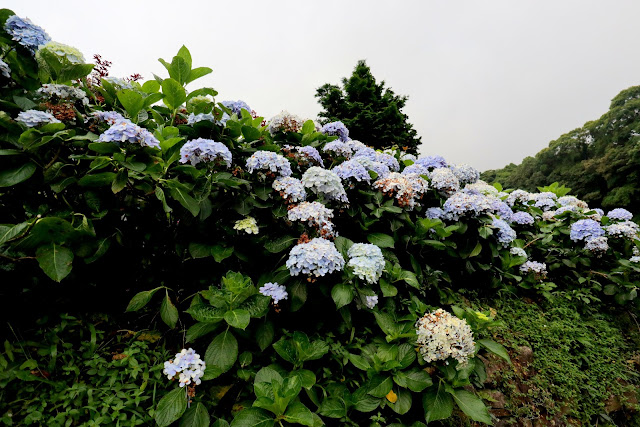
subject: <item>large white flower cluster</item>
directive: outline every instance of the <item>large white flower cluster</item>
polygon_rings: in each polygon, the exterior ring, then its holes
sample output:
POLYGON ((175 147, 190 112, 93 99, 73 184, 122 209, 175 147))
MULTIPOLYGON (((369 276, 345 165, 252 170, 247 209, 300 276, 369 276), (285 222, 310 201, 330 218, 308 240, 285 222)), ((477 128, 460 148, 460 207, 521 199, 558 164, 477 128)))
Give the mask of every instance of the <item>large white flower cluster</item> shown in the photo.
POLYGON ((329 200, 336 200, 344 203, 348 203, 347 196, 340 177, 334 172, 317 166, 313 166, 306 170, 302 177, 302 182, 305 188, 309 189, 316 194, 320 195, 329 200))
POLYGON ((298 116, 290 113, 286 111, 282 111, 282 112, 273 117, 269 120, 268 129, 271 135, 273 135, 280 131, 285 132, 297 132, 302 129, 304 124, 305 120, 298 116))
POLYGON ((299 221, 306 222, 317 229, 322 237, 332 237, 335 235, 333 222, 332 224, 331 219, 333 216, 333 210, 325 207, 322 203, 315 202, 303 202, 289 209, 288 214, 287 213, 289 221, 299 221))
POLYGON ((475 344, 472 331, 466 320, 460 319, 441 309, 426 314, 416 322, 417 336, 417 343, 420 352, 423 358, 426 362, 431 362, 439 360, 445 360, 450 357, 458 361, 458 367, 462 367, 466 365, 475 352, 475 344))
POLYGON ((377 283, 381 276, 385 266, 385 262, 380 248, 373 244, 356 243, 349 248, 348 253, 349 261, 347 265, 352 268, 355 275, 371 284, 377 283))
POLYGON ((195 385, 200 385, 206 366, 205 362, 200 357, 192 348, 187 349, 182 349, 181 352, 176 354, 173 360, 165 361, 163 373, 167 376, 168 379, 173 379, 179 373, 179 386, 183 387, 192 383, 195 385))
POLYGON ((332 273, 336 271, 340 271, 344 268, 345 260, 332 242, 322 238, 315 238, 308 242, 296 245, 290 252, 286 265, 290 272, 291 276, 296 276, 300 274, 313 275, 317 277, 332 273))

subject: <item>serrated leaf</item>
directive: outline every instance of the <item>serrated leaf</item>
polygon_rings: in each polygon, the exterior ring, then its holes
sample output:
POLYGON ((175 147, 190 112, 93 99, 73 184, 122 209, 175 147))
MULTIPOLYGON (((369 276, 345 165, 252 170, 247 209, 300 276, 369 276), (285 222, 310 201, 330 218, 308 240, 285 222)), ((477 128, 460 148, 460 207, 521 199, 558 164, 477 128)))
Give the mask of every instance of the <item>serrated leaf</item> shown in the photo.
POLYGON ((183 86, 179 82, 172 78, 164 79, 161 84, 164 96, 163 101, 168 108, 174 110, 181 106, 186 100, 186 92, 183 86))
POLYGON ((170 328, 174 328, 178 320, 179 316, 178 310, 171 300, 167 293, 161 305, 160 314, 162 319, 170 328))
POLYGON ((39 247, 36 252, 36 258, 42 270, 54 281, 59 282, 67 276, 71 272, 74 255, 71 250, 53 242, 47 245, 39 247))
POLYGON ((273 427, 275 424, 275 419, 265 410, 258 408, 249 408, 237 413, 231 423, 231 427, 273 427))
POLYGON ((208 412, 205 406, 202 403, 198 402, 196 404, 187 410, 181 418, 179 426, 182 427, 208 427, 210 424, 210 417, 208 412))
POLYGON ((128 312, 137 311, 146 306, 153 296, 161 288, 157 288, 152 290, 139 292, 131 299, 125 311, 128 312))
POLYGON ((226 330, 214 338, 208 347, 205 354, 205 364, 206 362, 205 379, 211 379, 216 378, 226 372, 232 367, 236 360, 238 355, 238 344, 236 339, 230 330, 226 330))
POLYGON ((434 421, 445 419, 451 417, 453 410, 453 400, 450 394, 446 393, 444 386, 438 384, 438 386, 430 389, 424 394, 423 403, 425 411, 425 417, 427 423, 434 421))
POLYGON ((159 402, 154 415, 154 419, 159 427, 166 427, 168 426, 180 418, 187 408, 187 398, 183 388, 176 388, 165 395, 159 402))
POLYGON ((453 398, 460 409, 468 416, 475 421, 491 424, 491 418, 487 408, 479 397, 468 391, 458 389, 453 393, 453 398))
POLYGON ((233 309, 235 310, 230 310, 225 313, 224 318, 225 320, 230 326, 244 330, 249 325, 250 319, 250 315, 247 310, 239 309, 233 309))
POLYGON ((367 236, 368 241, 373 244, 381 248, 393 248, 395 243, 393 237, 389 235, 382 233, 372 233, 367 236))

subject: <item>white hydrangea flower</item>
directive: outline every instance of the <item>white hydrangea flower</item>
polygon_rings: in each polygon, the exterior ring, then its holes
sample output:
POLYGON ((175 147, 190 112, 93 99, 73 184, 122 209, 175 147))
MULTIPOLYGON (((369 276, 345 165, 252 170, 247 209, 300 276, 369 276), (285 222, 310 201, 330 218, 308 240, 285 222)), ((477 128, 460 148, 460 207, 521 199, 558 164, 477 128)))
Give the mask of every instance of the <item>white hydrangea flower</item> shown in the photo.
POLYGON ((472 331, 466 320, 460 319, 441 309, 426 314, 416 322, 417 336, 418 336, 417 343, 420 352, 423 358, 426 362, 431 362, 439 360, 445 360, 450 357, 458 361, 458 368, 464 367, 475 353, 475 344, 472 331))
POLYGON ((323 196, 329 200, 336 200, 344 203, 348 203, 348 199, 344 187, 340 178, 335 172, 316 166, 308 168, 302 176, 302 182, 305 188, 309 189, 315 193, 323 196))
POLYGON ((385 262, 381 250, 378 246, 371 244, 356 243, 351 246, 348 251, 348 255, 349 259, 348 266, 352 268, 355 275, 371 284, 377 283, 381 276, 385 266, 385 262))
POLYGON ((187 349, 182 349, 181 352, 176 354, 174 359, 169 361, 164 362, 164 367, 163 372, 169 380, 175 378, 176 374, 179 374, 179 386, 183 387, 192 383, 195 385, 200 385, 202 377, 206 368, 206 364, 192 348, 187 349))
POLYGON ((249 216, 241 220, 237 220, 233 228, 239 231, 244 231, 248 234, 258 234, 259 230, 255 218, 249 216))

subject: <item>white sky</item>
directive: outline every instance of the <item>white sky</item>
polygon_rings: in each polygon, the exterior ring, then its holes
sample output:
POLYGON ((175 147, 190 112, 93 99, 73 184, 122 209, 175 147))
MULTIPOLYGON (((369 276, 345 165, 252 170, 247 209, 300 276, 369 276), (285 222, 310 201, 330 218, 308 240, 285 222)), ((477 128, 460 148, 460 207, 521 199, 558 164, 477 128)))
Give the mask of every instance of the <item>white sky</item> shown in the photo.
POLYGON ((219 91, 218 101, 242 99, 266 119, 283 110, 314 119, 321 108, 314 97, 315 89, 325 83, 339 84, 341 78, 350 75, 358 59, 366 59, 375 77, 409 100, 404 110, 423 140, 423 154, 440 154, 453 163, 468 163, 482 170, 501 167, 534 154, 561 135, 607 112, 610 100, 621 90, 640 83, 640 39, 638 31, 639 1, 566 0, 417 1, 314 1, 167 1, 113 0, 106 2, 58 0, 4 0, 1 5, 43 27, 55 40, 79 48, 90 61, 95 52, 114 63, 110 75, 124 77, 137 72, 150 79, 152 73, 167 76, 158 58, 170 60, 183 43, 191 50, 194 66, 210 66, 214 72, 187 87, 191 90, 207 85, 219 91))

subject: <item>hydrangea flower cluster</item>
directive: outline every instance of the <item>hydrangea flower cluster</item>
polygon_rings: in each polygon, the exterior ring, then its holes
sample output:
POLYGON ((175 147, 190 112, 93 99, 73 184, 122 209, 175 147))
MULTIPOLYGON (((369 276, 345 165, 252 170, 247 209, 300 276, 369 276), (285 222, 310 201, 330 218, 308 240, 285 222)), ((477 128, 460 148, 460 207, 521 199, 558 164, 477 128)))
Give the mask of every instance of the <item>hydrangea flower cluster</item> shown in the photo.
POLYGON ((195 385, 200 385, 202 377, 206 368, 206 364, 192 348, 187 349, 182 349, 181 352, 176 354, 173 360, 165 361, 163 372, 167 377, 169 379, 173 379, 179 373, 179 386, 183 387, 192 383, 195 385))
POLYGON ((511 222, 513 213, 512 209, 504 202, 497 198, 493 197, 487 197, 490 201, 491 207, 495 214, 499 215, 500 219, 502 219, 508 222, 511 222))
POLYGON ((431 207, 427 209, 425 213, 425 217, 429 219, 442 219, 445 213, 442 208, 438 207, 431 207))
POLYGON ((414 163, 428 169, 443 168, 447 168, 448 164, 442 156, 436 155, 434 156, 429 156, 421 157, 423 156, 418 157, 414 163))
POLYGON ((33 53, 41 46, 51 41, 51 37, 40 27, 34 24, 27 18, 21 18, 16 15, 11 15, 6 21, 4 27, 6 31, 12 38, 12 39, 28 49, 33 53))
POLYGON ((4 77, 8 79, 11 78, 11 70, 8 64, 1 59, 0 60, 0 72, 2 75, 4 77))
POLYGON ((573 205, 566 205, 557 209, 554 214, 554 217, 557 217, 566 212, 579 212, 579 208, 577 206, 573 205))
POLYGON ((510 254, 515 256, 528 258, 528 256, 525 250, 521 248, 517 247, 511 247, 510 250, 510 254))
POLYGON ((353 153, 353 146, 349 142, 345 142, 340 140, 335 140, 325 144, 323 151, 326 152, 332 153, 337 156, 344 157, 348 159, 352 157, 353 153))
POLYGON ((43 96, 50 98, 56 97, 60 99, 69 100, 76 100, 81 101, 84 105, 88 105, 89 101, 84 91, 78 88, 73 87, 68 85, 60 84, 45 84, 39 89, 38 89, 37 93, 43 96))
POLYGON ((213 162, 220 161, 225 163, 227 167, 231 166, 232 160, 232 155, 228 148, 222 143, 207 139, 199 138, 194 140, 189 141, 182 146, 180 150, 180 162, 185 163, 189 162, 194 166, 201 162, 213 162))
POLYGON ((98 140, 101 142, 114 142, 118 143, 122 142, 139 143, 140 145, 160 149, 160 142, 149 131, 126 120, 125 120, 114 123, 108 130, 101 134, 98 140))
POLYGON ((429 176, 429 169, 422 166, 418 164, 414 163, 414 164, 407 166, 403 169, 402 174, 416 174, 429 176))
POLYGON ((480 177, 480 173, 478 170, 467 164, 459 164, 457 165, 452 165, 451 169, 461 185, 470 184, 474 183, 478 181, 480 177))
POLYGON ((313 166, 306 170, 302 177, 302 182, 305 188, 309 189, 315 193, 321 195, 327 199, 339 201, 344 203, 348 203, 348 199, 340 178, 335 172, 317 166, 313 166))
POLYGON ((562 206, 573 206, 584 209, 587 209, 588 207, 587 203, 573 196, 563 196, 557 199, 557 203, 561 205, 562 206))
POLYGON ((289 153, 289 156, 297 159, 299 163, 307 164, 308 163, 314 163, 317 165, 324 166, 323 161, 317 149, 311 146, 296 146, 286 145, 282 148, 285 153, 289 153), (294 155, 292 152, 298 153, 294 155))
POLYGON ((489 184, 482 180, 478 180, 474 182, 466 184, 464 188, 465 191, 470 191, 479 193, 484 195, 499 196, 500 192, 493 186, 489 184))
POLYGON ((553 209, 556 207, 555 201, 557 198, 556 194, 552 192, 544 192, 540 193, 530 193, 530 200, 535 201, 534 206, 539 208, 545 211, 553 209))
POLYGON ((605 227, 606 234, 613 237, 624 237, 633 240, 638 240, 639 225, 631 221, 624 221, 622 222, 616 223, 609 225, 605 227))
POLYGON ((517 203, 523 204, 527 204, 530 199, 531 201, 531 195, 528 191, 518 189, 510 193, 509 194, 505 201, 509 206, 513 206, 517 203))
POLYGON ((259 234, 259 229, 256 220, 252 217, 248 216, 241 220, 237 220, 233 228, 236 230, 245 232, 248 234, 259 234))
POLYGON ((298 205, 291 207, 288 212, 288 217, 289 221, 299 221, 306 222, 317 229, 322 237, 334 237, 334 226, 331 220, 333 217, 333 210, 325 207, 322 203, 315 202, 303 202, 298 205))
POLYGON ((633 256, 628 260, 631 262, 636 263, 640 263, 640 251, 635 245, 632 249, 633 253, 633 256))
POLYGON ((247 112, 251 113, 251 109, 246 102, 245 102, 241 100, 234 101, 228 100, 230 101, 222 101, 221 104, 230 110, 239 117, 241 117, 241 113, 242 109, 246 110, 247 112))
POLYGON ((387 165, 383 164, 383 163, 372 160, 367 157, 362 156, 358 157, 353 157, 353 161, 360 163, 367 171, 372 171, 376 173, 378 178, 385 178, 389 175, 390 171, 387 165))
POLYGON ((396 172, 392 172, 385 178, 381 178, 375 181, 373 186, 381 191, 389 197, 395 197, 400 207, 406 207, 411 210, 415 205, 417 199, 421 198, 424 193, 428 190, 429 186, 427 181, 417 174, 411 174, 403 175, 396 172))
POLYGON ((621 208, 617 208, 608 212, 607 215, 608 218, 614 220, 618 220, 623 221, 630 220, 633 218, 633 214, 629 211, 625 209, 621 208))
POLYGON ((416 322, 417 336, 417 343, 420 352, 423 358, 426 362, 430 362, 440 360, 445 360, 451 357, 458 361, 460 369, 466 365, 475 352, 475 344, 472 331, 466 320, 460 319, 441 309, 426 314, 416 322))
POLYGON ((247 170, 251 173, 257 170, 265 170, 273 174, 277 174, 281 177, 286 177, 291 175, 292 173, 291 167, 289 161, 284 157, 274 152, 261 150, 256 152, 247 160, 246 165, 247 170))
POLYGON ((198 122, 203 121, 209 121, 214 123, 217 121, 216 120, 213 114, 209 113, 201 113, 196 115, 192 113, 188 116, 187 121, 187 125, 192 125, 198 122))
POLYGON ((530 272, 534 273, 536 279, 539 280, 545 278, 547 274, 546 265, 547 264, 534 261, 527 261, 520 266, 520 273, 526 274, 530 272))
POLYGON ((457 220, 466 214, 470 214, 474 216, 485 214, 497 213, 495 209, 502 209, 501 218, 504 214, 509 217, 510 213, 504 209, 507 204, 502 204, 500 200, 493 197, 463 191, 459 191, 448 198, 443 205, 444 214, 446 219, 453 220, 457 220))
POLYGON ((430 172, 429 177, 431 181, 431 186, 437 190, 443 195, 447 196, 454 193, 460 189, 460 184, 457 178, 451 169, 447 168, 437 168, 430 172))
POLYGON ((357 150, 358 151, 354 154, 354 158, 366 158, 374 162, 380 163, 384 165, 391 171, 399 171, 400 168, 399 163, 396 158, 389 154, 385 153, 381 153, 369 147, 365 146, 357 150))
POLYGON ((571 228, 570 235, 571 240, 575 241, 579 241, 583 240, 588 241, 594 238, 602 236, 606 233, 597 221, 590 219, 582 219, 572 224, 571 228))
POLYGON ((343 162, 332 169, 331 170, 337 174, 343 181, 349 181, 349 187, 352 188, 355 186, 355 182, 370 182, 371 178, 367 170, 361 163, 356 160, 348 160, 343 162))
POLYGON ((282 111, 282 112, 273 117, 269 120, 268 129, 271 135, 274 135, 278 132, 297 132, 302 129, 304 124, 305 120, 298 116, 290 113, 286 111, 282 111))
POLYGON ((372 309, 378 304, 378 296, 376 295, 372 295, 374 296, 366 296, 365 299, 364 303, 367 308, 372 309))
POLYGON ((264 284, 264 286, 260 287, 259 290, 260 293, 265 296, 272 297, 273 303, 277 305, 279 301, 288 299, 288 293, 285 286, 276 283, 269 282, 264 284))
POLYGON ((299 179, 292 177, 283 177, 273 181, 272 188, 280 193, 281 197, 283 197, 287 203, 295 203, 303 201, 306 199, 306 194, 304 187, 302 183, 299 179))
POLYGON ((498 242, 502 244, 505 248, 509 246, 512 241, 516 239, 516 232, 511 228, 507 222, 501 219, 495 218, 492 222, 493 227, 497 228, 497 233, 496 235, 498 242))
POLYGON ((43 46, 40 46, 37 55, 39 56, 41 51, 46 51, 51 53, 72 63, 77 64, 81 64, 85 63, 85 59, 82 53, 77 49, 73 47, 54 41, 50 41, 43 46))
POLYGON ((123 117, 120 113, 113 111, 100 111, 92 113, 94 117, 101 121, 107 122, 108 124, 112 125, 119 122, 129 122, 131 121, 123 117))
POLYGON ((296 276, 300 274, 313 275, 317 277, 332 273, 336 271, 340 271, 344 268, 345 260, 332 242, 322 238, 315 238, 308 242, 296 245, 290 252, 286 265, 290 272, 291 276, 296 276))
POLYGON ((525 212, 517 212, 512 215, 511 216, 511 222, 514 223, 521 225, 531 225, 534 223, 534 219, 529 213, 525 212))
POLYGON ((355 275, 371 284, 377 283, 381 276, 385 266, 385 262, 381 250, 378 246, 371 244, 355 243, 349 248, 348 253, 349 261, 347 265, 352 268, 355 275))
POLYGON ((16 120, 20 122, 28 127, 34 127, 42 124, 57 123, 62 123, 57 119, 50 113, 37 110, 28 110, 24 112, 20 112, 16 120))
POLYGON ((345 142, 349 140, 349 132, 346 126, 340 121, 335 122, 327 123, 320 129, 320 132, 326 135, 333 136, 338 136, 341 141, 345 142))
POLYGON ((607 237, 603 236, 592 238, 587 241, 585 245, 585 249, 597 254, 601 254, 605 252, 609 249, 607 237))

